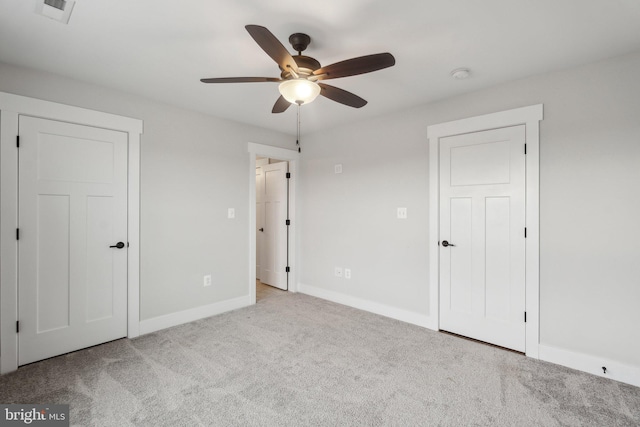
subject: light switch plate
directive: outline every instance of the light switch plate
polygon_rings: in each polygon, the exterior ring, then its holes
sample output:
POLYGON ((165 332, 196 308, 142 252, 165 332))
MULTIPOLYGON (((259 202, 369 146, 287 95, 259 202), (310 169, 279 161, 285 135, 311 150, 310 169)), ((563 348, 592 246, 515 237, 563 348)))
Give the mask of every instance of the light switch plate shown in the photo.
POLYGON ((407 219, 407 208, 405 207, 400 207, 398 208, 397 209, 397 218, 400 219, 407 219))
POLYGON ((343 269, 340 267, 335 267, 334 272, 335 276, 338 277, 343 277, 343 269))
POLYGON ((234 219, 235 217, 235 209, 233 208, 229 208, 228 211, 228 219, 234 219))

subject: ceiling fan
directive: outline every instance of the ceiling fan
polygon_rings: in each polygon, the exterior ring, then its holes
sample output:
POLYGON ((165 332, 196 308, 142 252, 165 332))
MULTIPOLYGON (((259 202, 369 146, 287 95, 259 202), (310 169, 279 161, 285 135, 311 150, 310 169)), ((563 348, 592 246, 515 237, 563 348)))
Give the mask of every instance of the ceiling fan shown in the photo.
POLYGON ((236 83, 259 82, 278 82, 281 95, 276 102, 271 113, 282 113, 292 104, 302 105, 311 102, 319 95, 348 106, 356 108, 360 108, 367 104, 367 101, 352 93, 339 88, 318 82, 324 80, 346 77, 380 70, 395 65, 395 58, 389 53, 381 53, 354 58, 339 62, 323 67, 316 59, 301 54, 309 44, 311 40, 308 35, 301 33, 294 33, 288 38, 294 49, 299 54, 292 56, 289 52, 267 28, 256 25, 248 25, 244 27, 256 42, 278 65, 281 71, 280 78, 260 77, 242 77, 210 78, 200 79, 205 83, 236 83))

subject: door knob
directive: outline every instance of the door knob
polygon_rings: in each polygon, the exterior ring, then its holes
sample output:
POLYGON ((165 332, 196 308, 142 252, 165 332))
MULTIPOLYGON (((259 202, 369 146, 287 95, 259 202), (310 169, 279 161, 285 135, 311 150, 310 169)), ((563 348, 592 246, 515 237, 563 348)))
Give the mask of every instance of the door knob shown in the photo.
POLYGON ((450 244, 447 240, 443 240, 445 241, 442 241, 442 246, 446 247, 451 246, 455 246, 454 244, 450 244))
POLYGON ((124 248, 125 244, 123 242, 119 242, 115 245, 109 247, 111 248, 115 248, 120 249, 124 248))
POLYGON ((264 228, 260 228, 259 230, 260 232, 264 232, 264 228))

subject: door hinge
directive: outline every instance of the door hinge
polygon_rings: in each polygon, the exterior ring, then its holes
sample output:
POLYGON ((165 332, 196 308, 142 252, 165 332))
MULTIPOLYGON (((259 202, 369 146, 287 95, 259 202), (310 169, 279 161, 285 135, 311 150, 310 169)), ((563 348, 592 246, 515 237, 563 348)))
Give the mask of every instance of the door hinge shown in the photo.
POLYGON ((20 231, 18 227, 16 230, 16 240, 19 240, 20 236, 20 231))
POLYGON ((527 229, 525 226, 524 231, 524 237, 527 238, 527 229))
POLYGON ((289 172, 286 173, 286 177, 287 179, 291 178, 291 173, 289 172))
POLYGON ((16 140, 16 147, 18 147, 19 149, 20 145, 20 137, 21 136, 17 135, 16 140))
POLYGON ((526 156, 527 152, 527 145, 525 142, 524 147, 524 153, 526 156))
POLYGON ((524 321, 526 324, 527 320, 527 313, 525 310, 524 315, 524 321))
POLYGON ((285 272, 289 273, 290 271, 290 267, 288 266, 285 267, 285 272))
POLYGON ((286 221, 286 226, 290 226, 290 221, 288 218, 286 221))
POLYGON ((20 322, 18 321, 16 321, 16 333, 19 333, 20 331, 20 322))

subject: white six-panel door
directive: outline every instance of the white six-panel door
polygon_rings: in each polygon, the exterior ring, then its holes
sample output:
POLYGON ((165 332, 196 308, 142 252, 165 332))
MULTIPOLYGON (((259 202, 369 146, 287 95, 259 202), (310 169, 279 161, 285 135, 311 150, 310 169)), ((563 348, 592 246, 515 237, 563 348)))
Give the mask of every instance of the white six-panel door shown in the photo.
POLYGON ((524 321, 525 299, 525 126, 510 127, 455 136, 440 139, 440 329, 520 351, 525 351, 525 325, 524 321))
POLYGON ((256 192, 262 191, 263 211, 264 217, 262 237, 262 246, 263 250, 260 259, 260 282, 285 290, 287 286, 286 282, 287 232, 285 223, 287 216, 287 187, 286 174, 288 170, 288 162, 280 162, 262 166, 264 181, 260 189, 256 188, 256 192))
POLYGON ((19 307, 19 365, 24 364, 127 336, 127 133, 24 116, 20 116, 19 189, 19 307), (118 242, 124 242, 124 248, 109 248, 118 242))

